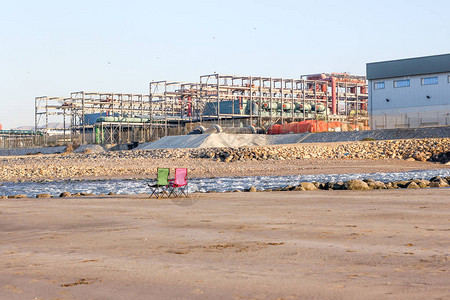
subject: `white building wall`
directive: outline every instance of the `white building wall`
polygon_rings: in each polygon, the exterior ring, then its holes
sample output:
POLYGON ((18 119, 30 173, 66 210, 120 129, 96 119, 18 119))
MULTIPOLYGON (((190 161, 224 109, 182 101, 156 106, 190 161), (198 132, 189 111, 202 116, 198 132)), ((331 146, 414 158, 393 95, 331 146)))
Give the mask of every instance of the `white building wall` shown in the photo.
POLYGON ((391 78, 375 80, 369 80, 369 111, 371 115, 371 127, 375 129, 382 128, 415 127, 437 125, 450 125, 450 73, 441 73, 437 74, 432 74, 391 78), (400 87, 394 88, 394 81, 410 79, 410 87, 400 87), (422 78, 438 77, 438 83, 430 85, 422 85, 422 78), (375 83, 384 82, 386 88, 382 89, 374 89, 375 83))

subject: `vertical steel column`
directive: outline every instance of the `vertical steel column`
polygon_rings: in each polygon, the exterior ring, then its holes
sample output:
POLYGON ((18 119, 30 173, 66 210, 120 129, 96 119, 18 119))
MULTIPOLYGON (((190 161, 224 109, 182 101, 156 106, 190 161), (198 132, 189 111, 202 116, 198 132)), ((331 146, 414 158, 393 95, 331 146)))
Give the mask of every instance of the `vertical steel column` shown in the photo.
POLYGON ((348 86, 346 81, 344 85, 345 90, 344 99, 345 104, 347 105, 348 99, 348 86))
POLYGON ((336 79, 335 77, 331 77, 331 81, 332 95, 332 114, 335 115, 336 115, 336 96, 336 79))
POLYGON ((164 81, 164 107, 165 121, 165 136, 169 135, 168 134, 168 128, 167 109, 167 83, 168 82, 164 81))
POLYGON ((260 100, 258 111, 259 112, 258 125, 259 126, 263 125, 262 124, 262 114, 263 96, 263 84, 262 77, 260 77, 259 80, 260 100))
POLYGON ((67 109, 63 108, 63 132, 64 144, 66 141, 66 110, 67 109))
MULTIPOLYGON (((253 82, 251 75, 249 78, 250 99, 249 97, 250 109, 250 124, 248 125, 253 125, 253 86, 252 88, 253 82)), ((248 102, 247 105, 249 105, 248 102)))
MULTIPOLYGON (((329 102, 328 92, 328 88, 327 88, 325 90, 325 106, 326 120, 328 123, 329 119, 329 105, 327 104, 329 104, 328 100, 329 102)), ((328 86, 328 83, 326 82, 324 82, 324 84, 326 87, 328 86)))
POLYGON ((273 98, 272 91, 272 77, 269 78, 270 84, 269 90, 270 92, 270 97, 269 101, 270 103, 270 123, 273 123, 273 116, 272 112, 273 108, 272 99, 273 101, 272 96, 273 98))
POLYGON ((306 90, 306 81, 307 80, 303 79, 302 88, 303 107, 303 121, 307 120, 306 119, 306 110, 305 106, 306 102, 305 96, 306 90))
POLYGON ((284 95, 283 84, 284 82, 282 78, 280 80, 280 84, 281 100, 281 108, 280 112, 281 116, 281 123, 284 124, 284 95))
POLYGON ((35 101, 35 124, 34 131, 35 129, 34 140, 35 145, 37 142, 37 136, 38 116, 37 118, 38 114, 38 99, 36 96, 35 101))
POLYGON ((295 109, 294 96, 294 79, 291 79, 291 92, 292 96, 291 94, 292 100, 291 106, 292 116, 292 123, 294 120, 294 113, 295 109))
POLYGON ((150 83, 149 86, 149 112, 148 110, 150 123, 149 128, 149 134, 148 138, 149 140, 152 138, 153 134, 153 103, 152 98, 153 100, 152 91, 152 83, 150 83))
POLYGON ((358 88, 358 84, 356 84, 355 88, 356 92, 355 90, 356 101, 355 99, 356 103, 356 107, 355 118, 358 119, 359 113, 359 103, 358 99, 359 101, 358 97, 359 99, 358 88))
POLYGON ((221 126, 220 113, 220 95, 219 97, 220 91, 220 75, 218 74, 214 76, 216 77, 217 90, 217 111, 218 125, 221 126))
POLYGON ((314 95, 315 111, 316 128, 316 134, 318 127, 317 129, 318 114, 317 97, 317 88, 316 83, 317 85, 317 81, 314 81, 314 95))
POLYGON ((45 97, 45 103, 46 103, 45 105, 45 109, 46 123, 45 127, 46 131, 45 129, 44 142, 45 146, 47 146, 48 128, 48 97, 45 97))

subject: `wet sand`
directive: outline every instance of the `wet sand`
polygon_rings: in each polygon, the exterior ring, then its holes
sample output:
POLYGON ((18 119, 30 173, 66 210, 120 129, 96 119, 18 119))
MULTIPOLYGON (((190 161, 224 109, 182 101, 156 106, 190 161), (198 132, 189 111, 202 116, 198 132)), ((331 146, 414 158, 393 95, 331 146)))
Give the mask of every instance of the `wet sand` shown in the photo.
POLYGON ((448 253, 449 244, 449 188, 442 189, 345 191, 197 194, 188 199, 148 199, 146 195, 41 199, 0 199, 0 299, 293 299, 444 299, 450 296, 450 285, 448 253))

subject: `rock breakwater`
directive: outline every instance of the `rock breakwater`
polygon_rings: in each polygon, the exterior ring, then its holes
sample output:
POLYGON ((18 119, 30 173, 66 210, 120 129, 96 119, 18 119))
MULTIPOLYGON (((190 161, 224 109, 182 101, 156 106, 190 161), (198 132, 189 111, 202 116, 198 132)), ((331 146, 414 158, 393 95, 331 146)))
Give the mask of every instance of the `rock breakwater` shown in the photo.
MULTIPOLYGON (((302 191, 325 190, 353 190, 360 191, 374 189, 400 189, 405 188, 409 189, 414 188, 425 188, 448 187, 450 186, 450 177, 443 177, 437 176, 428 180, 422 179, 412 179, 408 180, 384 182, 367 179, 362 180, 356 179, 349 180, 345 182, 303 182, 296 186, 287 186, 282 188, 263 190, 260 191, 302 191)), ((249 192, 257 192, 258 190, 253 186, 246 191, 249 192)))

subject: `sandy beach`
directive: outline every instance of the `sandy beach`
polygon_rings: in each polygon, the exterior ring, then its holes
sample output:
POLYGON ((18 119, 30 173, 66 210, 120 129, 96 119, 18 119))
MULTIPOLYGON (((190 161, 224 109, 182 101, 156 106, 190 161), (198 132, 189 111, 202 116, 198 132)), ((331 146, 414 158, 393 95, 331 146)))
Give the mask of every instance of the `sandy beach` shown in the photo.
MULTIPOLYGON (((449 264, 448 259, 449 188, 425 188, 420 189, 370 190, 365 191, 335 190, 273 192, 195 193, 188 198, 168 199, 149 199, 147 194, 33 199, 0 199, 0 299, 407 299, 444 299, 450 296, 449 264)), ((190 177, 218 177, 272 175, 300 175, 401 172, 419 170, 446 169, 450 166, 435 162, 389 158, 380 159, 327 157, 295 159, 249 159, 225 162, 214 158, 195 158, 177 150, 179 154, 160 158, 161 152, 111 152, 105 153, 32 155, 3 157, 0 161, 0 181, 34 181, 66 179, 154 178, 158 167, 187 167, 190 177)))
POLYGON ((197 194, 186 200, 150 199, 145 195, 39 199, 6 199, 0 201, 0 252, 0 299, 298 299, 444 299, 450 295, 448 251, 450 245, 448 237, 449 206, 447 187, 442 189, 346 191, 197 194))

